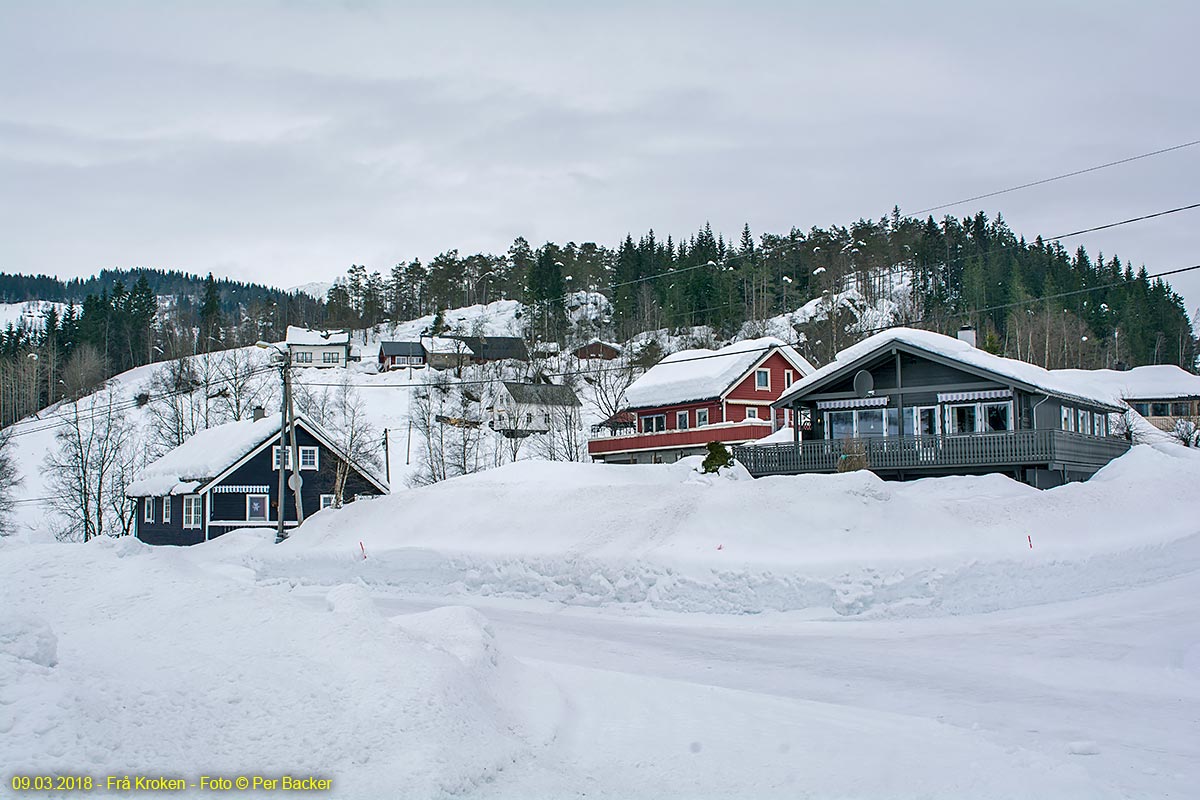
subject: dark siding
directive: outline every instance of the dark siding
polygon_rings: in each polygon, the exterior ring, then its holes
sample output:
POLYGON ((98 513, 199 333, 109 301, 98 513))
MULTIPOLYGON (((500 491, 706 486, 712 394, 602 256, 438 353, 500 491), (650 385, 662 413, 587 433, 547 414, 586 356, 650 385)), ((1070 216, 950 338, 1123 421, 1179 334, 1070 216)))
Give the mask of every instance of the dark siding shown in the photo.
POLYGON ((137 498, 137 537, 148 544, 159 545, 190 545, 204 541, 204 528, 184 530, 182 517, 183 509, 183 497, 178 495, 167 498, 171 504, 170 524, 162 524, 162 506, 163 498, 137 498), (145 522, 145 506, 147 502, 154 502, 154 522, 145 522))
MULTIPOLYGON (((299 447, 315 446, 319 447, 318 470, 301 470, 303 481, 301 493, 305 516, 315 513, 320 509, 320 495, 333 494, 336 477, 336 456, 305 430, 297 427, 297 443, 299 447)), ((273 469, 273 448, 278 442, 273 443, 230 474, 221 482, 220 486, 266 486, 271 510, 270 515, 272 525, 277 524, 278 472, 273 469)), ((210 492, 211 516, 214 521, 246 521, 246 494, 242 492, 222 493, 214 491, 210 492)), ((353 471, 347 481, 345 497, 349 503, 357 495, 378 495, 378 490, 357 472, 353 471)), ((285 522, 296 522, 295 496, 291 490, 285 490, 285 522)), ((210 537, 216 537, 234 528, 214 524, 210 537)))

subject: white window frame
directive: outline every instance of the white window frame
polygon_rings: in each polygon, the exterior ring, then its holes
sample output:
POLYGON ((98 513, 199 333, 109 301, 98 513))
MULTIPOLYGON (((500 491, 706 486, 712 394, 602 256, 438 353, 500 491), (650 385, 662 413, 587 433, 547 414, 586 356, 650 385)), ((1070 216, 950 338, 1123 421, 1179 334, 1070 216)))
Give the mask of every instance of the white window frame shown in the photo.
POLYGON ((1107 435, 1106 426, 1107 428, 1107 415, 1100 412, 1093 412, 1093 435, 1102 437, 1107 435))
POLYGON ((666 429, 666 414, 649 414, 640 416, 642 434, 643 433, 655 433, 664 432, 666 429), (647 428, 647 421, 652 420, 653 419, 662 419, 662 427, 652 430, 647 428))
POLYGON ((755 406, 747 406, 745 412, 745 419, 759 419, 758 413, 759 409, 755 406))
POLYGON ((144 521, 148 523, 154 523, 154 497, 146 497, 144 501, 144 521))
POLYGON ((322 363, 327 364, 336 364, 341 363, 341 353, 338 351, 323 351, 322 356, 322 363))
POLYGON ((1091 413, 1083 409, 1078 409, 1076 413, 1076 420, 1077 431, 1086 435, 1090 433, 1090 429, 1091 413))
POLYGON ((696 427, 708 426, 709 422, 709 410, 705 408, 696 410, 696 427))
POLYGON ((1061 421, 1061 429, 1065 431, 1074 431, 1074 415, 1072 409, 1068 406, 1064 405, 1060 407, 1061 421))
POLYGON ((310 351, 300 350, 294 353, 294 359, 296 363, 312 363, 312 352, 310 351))
POLYGON ((161 519, 163 524, 169 524, 171 521, 171 500, 170 495, 162 497, 162 510, 161 519))
POLYGON ((790 388, 794 381, 794 370, 788 369, 784 371, 785 388, 790 388))
POLYGON ((246 508, 245 515, 246 521, 263 522, 270 522, 270 507, 269 494, 254 493, 245 495, 246 508), (250 516, 250 502, 252 498, 262 498, 264 502, 265 515, 260 518, 250 516))
POLYGON ((690 428, 690 414, 688 410, 676 411, 676 430, 686 430, 690 428))
POLYGON ((301 471, 310 470, 319 470, 319 448, 315 446, 299 446, 299 458, 301 471), (312 464, 307 466, 305 462, 308 454, 312 454, 312 464))
MULTIPOLYGON (((275 444, 272 448, 272 470, 277 472, 280 468, 280 458, 279 454, 281 447, 275 444)), ((285 465, 284 467, 285 471, 292 471, 292 448, 288 446, 283 448, 284 453, 286 454, 283 460, 285 465)))
POLYGON ((755 370, 755 391, 771 391, 771 373, 769 368, 759 368, 755 370), (760 385, 759 377, 765 374, 766 378, 766 386, 760 385))
POLYGON ((906 435, 917 436, 939 435, 942 431, 942 427, 940 410, 940 406, 936 405, 925 405, 921 406, 915 406, 907 408, 905 412, 909 412, 911 427, 906 435), (921 412, 927 410, 932 410, 934 417, 934 434, 919 433, 921 412))
POLYGON ((203 514, 202 499, 200 495, 185 495, 183 498, 183 529, 198 529, 202 527, 202 518, 203 514), (189 514, 189 506, 193 506, 192 507, 189 514))
POLYGON ((322 510, 333 507, 335 503, 335 494, 320 494, 319 509, 322 510))

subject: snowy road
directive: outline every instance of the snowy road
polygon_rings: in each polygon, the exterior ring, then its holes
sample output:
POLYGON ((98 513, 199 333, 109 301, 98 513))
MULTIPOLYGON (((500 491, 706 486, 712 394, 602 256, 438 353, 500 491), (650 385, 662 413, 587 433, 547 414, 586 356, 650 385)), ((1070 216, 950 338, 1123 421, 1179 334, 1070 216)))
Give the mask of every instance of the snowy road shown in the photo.
MULTIPOLYGON (((1200 621, 1194 613, 1200 575, 1193 574, 1153 586, 1070 602, 985 615, 897 620, 808 620, 793 616, 635 615, 502 600, 472 602, 487 615, 508 652, 545 669, 562 688, 568 704, 557 741, 536 758, 505 772, 480 796, 639 796, 715 796, 912 794, 996 796, 1186 797, 1200 781, 1200 621)), ((377 606, 390 615, 424 610, 447 601, 376 595, 377 606)))

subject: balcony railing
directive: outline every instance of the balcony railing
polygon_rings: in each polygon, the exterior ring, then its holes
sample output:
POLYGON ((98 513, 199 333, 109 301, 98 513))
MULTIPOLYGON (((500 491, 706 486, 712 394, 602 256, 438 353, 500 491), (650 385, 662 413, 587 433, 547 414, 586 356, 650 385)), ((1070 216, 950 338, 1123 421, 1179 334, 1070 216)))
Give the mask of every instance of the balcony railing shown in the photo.
POLYGON ((1020 431, 944 436, 886 437, 802 442, 798 447, 794 444, 749 445, 734 448, 734 457, 756 476, 818 472, 835 472, 843 459, 852 458, 874 471, 938 469, 981 469, 1013 466, 1058 465, 1096 469, 1124 453, 1130 446, 1126 440, 1114 437, 1099 437, 1058 430, 1028 430, 1020 431))
POLYGON ((691 428, 640 433, 635 431, 623 430, 611 435, 607 429, 600 435, 590 438, 588 444, 589 452, 594 455, 632 450, 679 447, 694 447, 714 441, 733 443, 750 441, 769 435, 773 429, 770 420, 749 419, 741 422, 719 423, 691 428))

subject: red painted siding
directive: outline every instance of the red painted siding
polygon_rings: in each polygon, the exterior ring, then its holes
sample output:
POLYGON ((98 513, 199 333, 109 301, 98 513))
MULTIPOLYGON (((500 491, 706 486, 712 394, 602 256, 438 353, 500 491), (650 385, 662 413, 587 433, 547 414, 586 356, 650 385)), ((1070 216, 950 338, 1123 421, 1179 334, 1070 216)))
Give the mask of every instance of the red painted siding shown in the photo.
POLYGON ((671 430, 655 434, 639 434, 606 438, 591 439, 588 443, 589 454, 595 456, 623 452, 662 448, 671 448, 703 445, 715 440, 730 443, 739 443, 761 438, 771 432, 770 425, 751 423, 745 425, 724 427, 715 427, 711 426, 682 431, 671 430))
POLYGON ((657 414, 664 414, 666 418, 666 430, 677 430, 677 412, 687 411, 689 428, 697 427, 696 412, 701 409, 709 409, 709 425, 725 421, 721 415, 721 403, 714 401, 707 402, 691 403, 657 407, 650 409, 643 409, 636 412, 638 430, 642 431, 642 417, 657 414))

